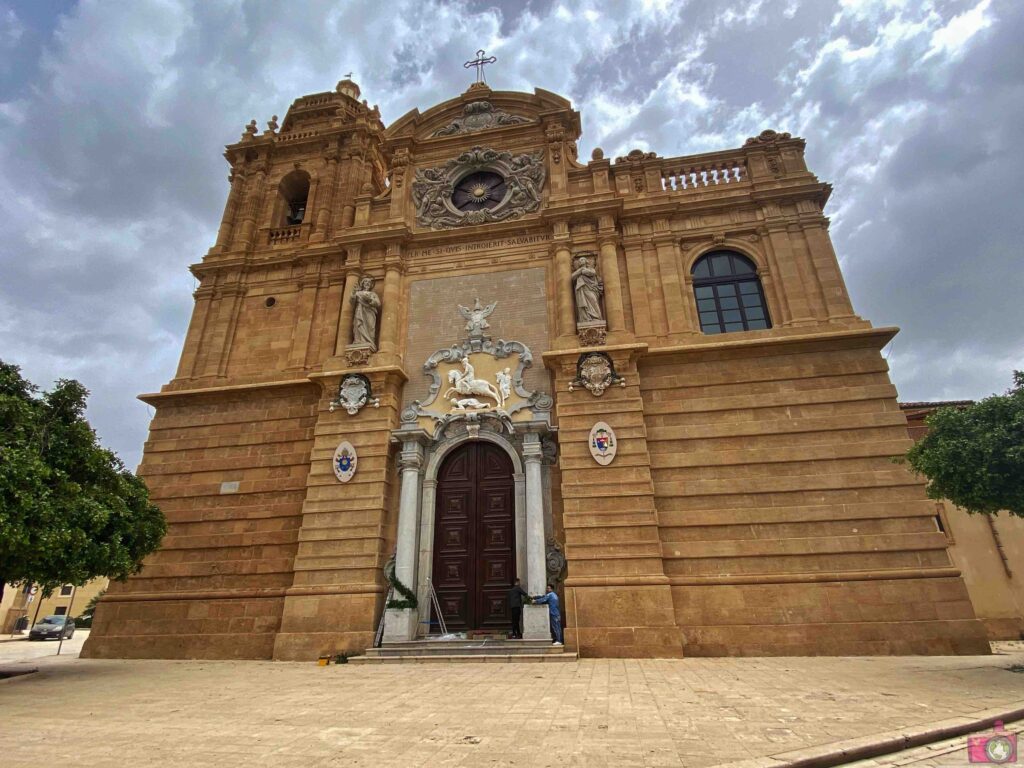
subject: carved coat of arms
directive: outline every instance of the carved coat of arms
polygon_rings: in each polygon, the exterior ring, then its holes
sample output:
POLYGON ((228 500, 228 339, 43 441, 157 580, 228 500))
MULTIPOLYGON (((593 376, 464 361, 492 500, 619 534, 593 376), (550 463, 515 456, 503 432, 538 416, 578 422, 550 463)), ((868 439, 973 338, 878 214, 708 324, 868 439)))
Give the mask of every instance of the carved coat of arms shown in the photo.
POLYGON ((585 388, 595 396, 601 396, 609 386, 617 383, 621 386, 625 386, 623 379, 616 373, 610 357, 603 353, 592 353, 581 356, 578 362, 576 379, 569 384, 569 390, 573 391, 578 386, 585 388))
POLYGON ((371 397, 371 393, 369 381, 366 377, 360 374, 351 374, 343 379, 339 387, 338 397, 330 405, 331 412, 337 407, 344 408, 349 415, 355 415, 360 409, 369 404, 375 407, 379 407, 379 398, 371 397))

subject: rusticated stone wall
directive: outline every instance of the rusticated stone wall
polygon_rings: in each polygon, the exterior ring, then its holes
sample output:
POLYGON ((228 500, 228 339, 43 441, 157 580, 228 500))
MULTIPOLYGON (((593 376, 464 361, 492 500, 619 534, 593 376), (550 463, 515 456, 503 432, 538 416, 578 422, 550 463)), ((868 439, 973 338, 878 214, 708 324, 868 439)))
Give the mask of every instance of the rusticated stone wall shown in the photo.
POLYGON ((310 461, 319 387, 309 383, 218 394, 214 392, 176 398, 159 406, 151 427, 140 472, 168 520, 168 531, 159 550, 146 560, 143 572, 124 583, 112 582, 94 621, 94 634, 84 655, 97 657, 230 658, 269 658, 280 623, 285 591, 291 586, 310 461))

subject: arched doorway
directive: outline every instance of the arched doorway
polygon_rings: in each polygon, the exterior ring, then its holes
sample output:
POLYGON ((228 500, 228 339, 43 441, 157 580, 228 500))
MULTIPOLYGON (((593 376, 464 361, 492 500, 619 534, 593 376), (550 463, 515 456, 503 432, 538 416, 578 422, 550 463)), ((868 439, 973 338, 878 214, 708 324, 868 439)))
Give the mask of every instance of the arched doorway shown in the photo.
POLYGON ((516 575, 513 465, 508 455, 501 447, 485 441, 471 441, 453 450, 445 459, 439 470, 436 496, 432 579, 448 629, 452 631, 483 629, 505 630, 508 626, 507 592, 516 575))

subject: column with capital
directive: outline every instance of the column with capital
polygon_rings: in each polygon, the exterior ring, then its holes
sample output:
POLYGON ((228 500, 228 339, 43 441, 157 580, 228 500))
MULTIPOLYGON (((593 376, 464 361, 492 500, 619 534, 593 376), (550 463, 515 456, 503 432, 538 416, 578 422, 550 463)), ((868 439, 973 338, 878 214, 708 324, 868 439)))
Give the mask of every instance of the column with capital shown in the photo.
POLYGON ((379 337, 379 347, 381 352, 390 356, 396 356, 399 348, 399 326, 402 273, 401 250, 401 244, 393 243, 388 245, 385 261, 386 272, 381 302, 381 323, 379 337))
POLYGON ((602 216, 600 221, 599 238, 601 273, 604 285, 604 296, 608 331, 612 334, 626 330, 622 292, 618 261, 618 238, 614 228, 614 220, 609 216, 602 216))
POLYGON ((340 357, 352 339, 353 308, 351 302, 351 298, 357 287, 359 276, 361 246, 357 245, 347 247, 347 258, 344 264, 346 271, 337 328, 337 333, 335 347, 335 355, 340 357))
MULTIPOLYGON (((541 465, 543 455, 540 435, 535 432, 524 434, 523 456, 526 479, 526 572, 527 590, 532 595, 546 594, 546 565, 544 507, 541 465)), ((545 639, 549 638, 549 610, 547 605, 526 605, 524 609, 523 619, 524 639, 545 639)))
MULTIPOLYGON (((681 274, 676 239, 672 233, 663 231, 654 235, 652 239, 656 252, 661 285, 668 325, 668 333, 694 333, 686 305, 689 299, 683 295, 683 280, 681 274)), ((667 229, 667 223, 657 220, 655 224, 657 229, 667 229)))
MULTIPOLYGON (((421 473, 424 455, 422 445, 416 440, 404 440, 399 456, 400 484, 400 500, 394 572, 396 580, 415 593, 416 589, 416 559, 418 548, 419 515, 421 490, 421 473)), ((412 608, 386 608, 385 619, 384 640, 397 642, 414 639, 419 612, 412 608)), ((404 599, 396 591, 395 598, 404 599)))
POLYGON ((234 229, 233 245, 247 248, 252 246, 256 227, 256 221, 260 211, 264 184, 267 173, 266 166, 258 166, 253 173, 247 174, 246 193, 244 202, 241 206, 241 220, 238 227, 234 229))
POLYGON ((314 222, 314 231, 309 240, 313 242, 323 241, 326 237, 330 221, 331 206, 337 186, 337 179, 339 168, 337 151, 332 151, 325 154, 324 183, 318 185, 315 199, 317 203, 317 210, 314 222))
POLYGON ((563 337, 570 337, 575 335, 576 328, 572 292, 572 270, 571 247, 567 230, 563 236, 558 236, 556 228, 556 240, 554 247, 555 286, 557 317, 557 335, 563 337))
POLYGON ((242 196, 245 183, 245 175, 233 168, 229 177, 230 189, 221 224, 219 228, 214 250, 222 251, 228 248, 234 228, 240 200, 242 196))

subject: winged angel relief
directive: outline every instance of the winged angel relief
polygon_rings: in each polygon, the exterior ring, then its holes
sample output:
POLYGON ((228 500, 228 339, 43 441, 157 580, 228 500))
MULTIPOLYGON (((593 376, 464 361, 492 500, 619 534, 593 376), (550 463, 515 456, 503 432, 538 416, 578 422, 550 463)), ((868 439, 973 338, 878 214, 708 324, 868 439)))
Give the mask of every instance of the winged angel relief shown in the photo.
POLYGON ((467 320, 465 329, 469 334, 471 338, 480 338, 485 330, 490 328, 489 324, 486 319, 492 314, 498 301, 493 302, 485 307, 481 305, 480 299, 476 297, 473 309, 458 304, 459 312, 463 318, 467 320))

